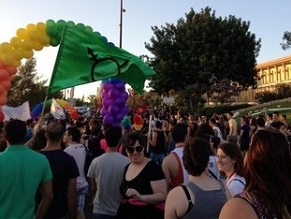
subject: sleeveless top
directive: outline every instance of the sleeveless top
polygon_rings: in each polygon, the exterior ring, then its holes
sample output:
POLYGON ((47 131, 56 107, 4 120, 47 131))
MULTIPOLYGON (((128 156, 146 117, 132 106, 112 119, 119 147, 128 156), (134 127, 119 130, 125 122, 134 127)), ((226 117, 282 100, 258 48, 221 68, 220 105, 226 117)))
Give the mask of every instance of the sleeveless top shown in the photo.
POLYGON ((266 204, 263 199, 256 195, 245 192, 244 192, 237 196, 235 196, 242 199, 249 203, 255 211, 256 215, 257 215, 258 219, 264 219, 271 218, 275 219, 280 218, 282 217, 278 217, 267 208, 266 204))
POLYGON ((165 143, 165 139, 164 132, 162 131, 156 131, 155 129, 155 131, 157 134, 157 139, 155 147, 151 147, 151 152, 159 154, 166 153, 165 143))
POLYGON ((227 199, 225 192, 224 186, 221 184, 221 188, 218 190, 207 191, 202 189, 192 182, 189 181, 189 182, 185 184, 190 190, 194 195, 196 201, 192 204, 192 200, 188 198, 189 203, 190 207, 187 212, 182 218, 183 219, 202 218, 213 219, 217 219, 224 204, 226 203, 227 199), (191 203, 193 206, 191 209, 191 203))
POLYGON ((189 177, 188 173, 185 168, 182 160, 183 152, 184 147, 177 147, 171 152, 177 160, 178 164, 178 171, 176 177, 174 177, 171 179, 171 183, 170 188, 171 189, 182 184, 183 183, 188 182, 186 181, 190 178, 189 177))

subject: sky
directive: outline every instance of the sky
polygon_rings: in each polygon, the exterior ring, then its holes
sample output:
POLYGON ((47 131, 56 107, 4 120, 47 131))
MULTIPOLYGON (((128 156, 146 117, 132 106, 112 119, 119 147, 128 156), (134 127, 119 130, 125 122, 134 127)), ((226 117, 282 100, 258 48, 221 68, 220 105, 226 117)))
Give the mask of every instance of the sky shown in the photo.
MULTIPOLYGON (((153 36, 152 26, 164 27, 166 23, 172 23, 176 24, 179 18, 185 18, 185 14, 190 12, 192 7, 197 13, 207 6, 214 10, 217 17, 226 17, 232 15, 245 21, 250 21, 250 32, 255 34, 257 39, 261 39, 262 46, 257 60, 257 64, 285 56, 290 55, 291 51, 285 51, 280 48, 284 31, 291 31, 290 13, 291 1, 287 0, 268 1, 264 0, 123 0, 123 8, 126 11, 122 13, 122 48, 137 56, 145 54, 150 55, 149 51, 145 49, 144 42, 148 43, 153 36)), ((35 24, 39 22, 44 22, 50 19, 57 21, 61 19, 91 26, 93 30, 99 32, 118 47, 119 46, 120 36, 120 18, 121 0, 50 0, 46 1, 32 0, 0 0, 0 6, 1 10, 0 17, 0 43, 9 42, 12 37, 16 36, 17 29, 24 28, 30 23, 35 24)), ((34 52, 37 60, 37 68, 38 76, 50 80, 51 75, 58 49, 57 47, 47 47, 38 52, 34 52)), ((99 81, 88 84, 75 87, 75 97, 88 96, 92 94, 96 95, 96 90, 100 83, 99 81)))

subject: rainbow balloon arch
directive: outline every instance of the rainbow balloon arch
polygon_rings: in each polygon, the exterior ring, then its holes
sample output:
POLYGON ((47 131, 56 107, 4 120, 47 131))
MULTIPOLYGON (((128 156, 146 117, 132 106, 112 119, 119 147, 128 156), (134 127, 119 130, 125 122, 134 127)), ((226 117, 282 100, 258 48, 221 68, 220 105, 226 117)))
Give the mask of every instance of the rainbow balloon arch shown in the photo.
MULTIPOLYGON (((17 68, 21 65, 21 59, 29 59, 33 57, 35 51, 40 51, 45 47, 51 46, 55 47, 60 44, 62 33, 65 27, 76 27, 78 30, 92 33, 93 31, 92 27, 81 23, 76 24, 72 21, 59 20, 56 22, 52 20, 48 20, 45 22, 39 22, 35 24, 29 24, 24 28, 17 29, 16 36, 12 37, 9 42, 0 43, 0 121, 3 121, 4 115, 1 107, 7 104, 7 94, 14 76, 17 72, 17 68)), ((120 123, 123 118, 127 113, 129 109, 125 106, 128 95, 125 89, 125 82, 115 79, 108 79, 108 80, 103 81, 102 103, 103 107, 100 112, 104 118, 104 124, 115 124, 120 123)), ((77 116, 71 105, 66 102, 61 102, 64 100, 59 100, 61 106, 68 110, 72 117, 77 118, 77 116)), ((94 32, 102 38, 106 42, 114 46, 112 42, 107 42, 107 38, 103 36, 98 32, 94 32)), ((41 107, 38 104, 36 112, 41 107)))

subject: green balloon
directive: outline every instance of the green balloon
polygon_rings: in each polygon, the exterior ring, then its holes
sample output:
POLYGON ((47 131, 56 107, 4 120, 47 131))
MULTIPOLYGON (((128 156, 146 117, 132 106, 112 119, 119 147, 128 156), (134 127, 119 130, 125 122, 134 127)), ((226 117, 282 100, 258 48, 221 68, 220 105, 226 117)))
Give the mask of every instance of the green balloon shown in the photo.
POLYGON ((64 29, 67 23, 63 20, 58 20, 56 24, 57 28, 61 31, 64 29))
POLYGON ((54 47, 58 46, 60 42, 61 41, 55 38, 51 38, 50 41, 50 45, 54 47))
POLYGON ((75 25, 76 24, 72 21, 68 21, 67 24, 68 27, 74 27, 75 25))
POLYGON ((56 25, 52 26, 47 26, 46 31, 47 34, 52 38, 57 37, 59 33, 60 32, 56 26, 56 25))
POLYGON ((90 26, 88 25, 85 27, 87 32, 91 32, 89 33, 93 32, 93 28, 90 26))
POLYGON ((46 21, 46 23, 47 27, 51 26, 55 26, 56 25, 54 20, 49 19, 49 20, 46 21))
POLYGON ((86 28, 84 24, 83 23, 79 23, 75 26, 81 31, 84 31, 86 28))

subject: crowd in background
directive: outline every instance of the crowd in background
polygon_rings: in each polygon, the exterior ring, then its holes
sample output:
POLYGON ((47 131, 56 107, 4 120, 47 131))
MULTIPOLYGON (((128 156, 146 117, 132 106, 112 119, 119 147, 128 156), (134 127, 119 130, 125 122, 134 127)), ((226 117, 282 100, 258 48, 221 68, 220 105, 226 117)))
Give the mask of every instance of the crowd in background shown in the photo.
MULTIPOLYGON (((91 218, 95 219, 118 218, 164 218, 168 219, 179 218, 234 218, 239 210, 242 214, 241 218, 291 218, 291 190, 290 125, 285 115, 274 112, 265 116, 243 116, 235 119, 232 112, 222 115, 215 114, 209 118, 204 115, 185 115, 180 111, 165 107, 139 113, 145 123, 140 127, 132 126, 128 128, 102 124, 102 117, 97 113, 90 116, 82 116, 76 121, 56 119, 51 115, 35 120, 27 120, 21 132, 21 121, 13 120, 1 125, 0 156, 8 162, 14 162, 16 180, 24 174, 17 164, 21 165, 25 160, 10 149, 17 144, 23 149, 28 147, 47 158, 50 168, 46 173, 47 178, 38 182, 46 186, 46 193, 38 187, 30 188, 31 196, 29 201, 34 200, 35 209, 29 209, 40 218, 91 218), (15 129, 20 129, 20 132, 10 133, 9 125, 15 129), (43 197, 50 197, 45 204, 43 197), (15 141, 15 133, 21 136, 15 141), (51 181, 51 188, 46 184, 51 181)), ((8 218, 12 215, 22 219, 21 210, 13 211, 15 203, 22 204, 17 195, 6 200, 0 196, 0 203, 12 203, 0 211, 1 218, 8 218)), ((5 183, 5 173, 3 165, 0 169, 0 182, 5 183)), ((21 191, 21 184, 14 187, 21 191)), ((134 113, 129 114, 133 121, 134 113)))

